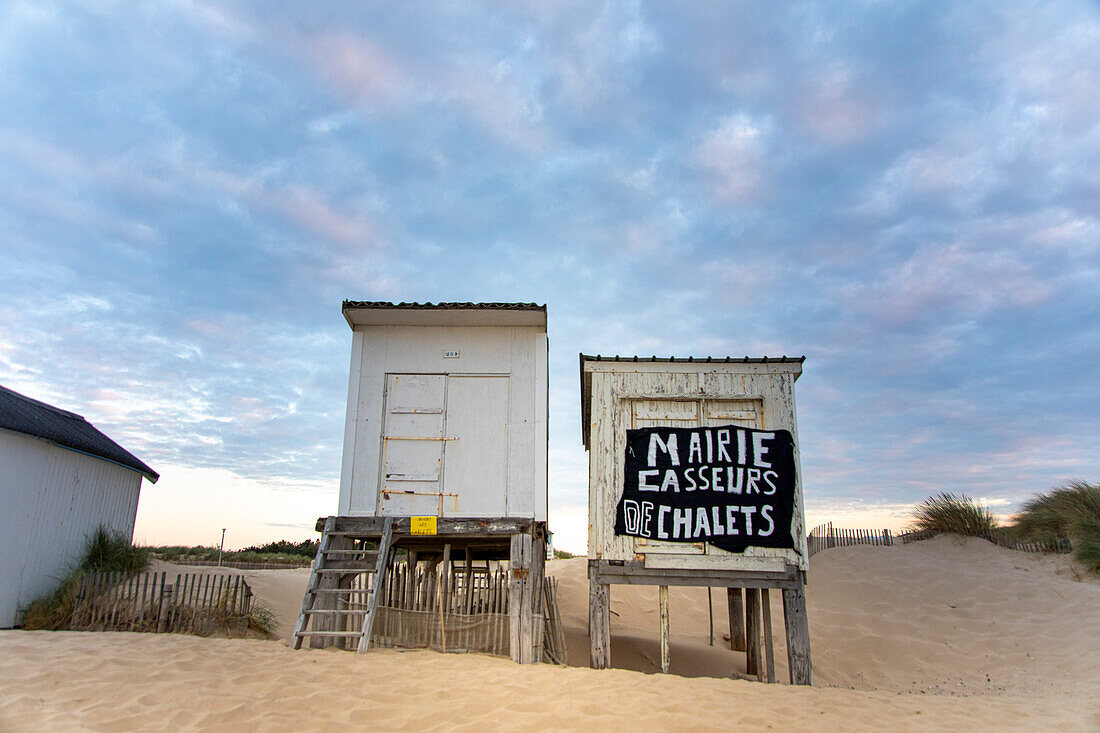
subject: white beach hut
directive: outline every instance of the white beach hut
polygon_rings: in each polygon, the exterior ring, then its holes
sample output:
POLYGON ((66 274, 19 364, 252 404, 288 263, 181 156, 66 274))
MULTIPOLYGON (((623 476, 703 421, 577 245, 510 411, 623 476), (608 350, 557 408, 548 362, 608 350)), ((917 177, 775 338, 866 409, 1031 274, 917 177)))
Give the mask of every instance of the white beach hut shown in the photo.
POLYGON ((732 648, 747 653, 747 671, 772 678, 769 589, 782 590, 792 683, 810 684, 811 673, 803 587, 808 566, 794 389, 805 358, 682 358, 581 356, 580 360, 582 439, 589 456, 589 549, 591 661, 596 668, 610 665, 610 585, 615 584, 649 584, 661 587, 662 667, 668 670, 668 585, 692 585, 728 588, 732 648))
POLYGON ((79 557, 89 536, 100 526, 132 538, 142 478, 155 482, 159 475, 77 414, 67 412, 0 386, 0 628, 9 628, 21 622, 21 608, 35 597, 51 591, 79 557))
POLYGON ((352 331, 352 351, 339 504, 340 516, 516 517, 545 522, 547 514, 547 343, 545 306, 514 303, 476 303, 400 304, 369 302, 344 302, 343 313, 352 331))
POLYGON ((546 601, 542 588, 547 526, 547 318, 545 306, 528 303, 399 303, 344 301, 342 312, 353 334, 338 514, 317 520, 322 543, 295 633, 295 644, 353 646, 364 652, 372 643, 447 647, 447 638, 470 649, 506 653, 519 662, 532 662, 544 655, 542 623, 546 601), (500 561, 508 561, 510 577, 505 581, 500 561), (374 620, 381 615, 386 633, 379 633, 374 620), (401 551, 405 560, 394 565, 395 551, 401 551))

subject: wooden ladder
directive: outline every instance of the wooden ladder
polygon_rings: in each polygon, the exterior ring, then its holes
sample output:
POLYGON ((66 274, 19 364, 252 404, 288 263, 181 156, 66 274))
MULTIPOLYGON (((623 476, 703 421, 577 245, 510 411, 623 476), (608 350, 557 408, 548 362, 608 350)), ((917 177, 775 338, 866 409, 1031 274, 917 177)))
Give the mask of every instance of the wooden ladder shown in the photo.
POLYGON ((357 640, 357 652, 362 653, 368 650, 378 604, 378 595, 375 591, 383 587, 389 565, 393 541, 393 518, 387 517, 376 551, 350 548, 346 533, 336 531, 335 517, 328 517, 319 546, 312 565, 311 574, 293 636, 295 649, 300 649, 306 637, 357 640), (340 587, 340 579, 349 575, 374 572, 368 596, 366 613, 361 628, 357 630, 333 630, 341 625, 339 621, 362 612, 336 608, 339 595, 352 592, 346 587, 340 587), (317 624, 321 617, 331 617, 336 621, 332 624, 317 624), (374 567, 368 567, 366 562, 373 555, 375 559, 374 567))

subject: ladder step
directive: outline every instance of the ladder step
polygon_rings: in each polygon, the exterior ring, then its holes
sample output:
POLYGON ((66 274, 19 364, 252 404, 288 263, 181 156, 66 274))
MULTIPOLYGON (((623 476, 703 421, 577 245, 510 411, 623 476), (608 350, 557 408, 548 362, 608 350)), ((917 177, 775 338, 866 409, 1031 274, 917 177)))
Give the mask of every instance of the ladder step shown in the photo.
POLYGON ((340 616, 352 613, 358 614, 367 612, 365 610, 361 611, 356 611, 349 609, 307 609, 306 614, 319 614, 329 616, 340 616))
POLYGON ((308 631, 304 630, 299 632, 298 631, 298 636, 330 636, 353 637, 357 637, 361 636, 361 631, 308 631))
POLYGON ((346 565, 337 563, 349 563, 353 561, 334 561, 333 564, 316 570, 317 573, 340 573, 344 574, 359 573, 371 573, 375 572, 375 567, 366 567, 359 565, 346 565))
POLYGON ((380 535, 364 534, 360 532, 346 531, 335 531, 327 533, 329 537, 334 537, 338 536, 351 537, 368 541, 376 542, 380 539, 380 535))
POLYGON ((308 591, 315 594, 322 593, 348 593, 365 594, 369 595, 372 591, 369 589, 360 589, 338 588, 316 588, 308 591))

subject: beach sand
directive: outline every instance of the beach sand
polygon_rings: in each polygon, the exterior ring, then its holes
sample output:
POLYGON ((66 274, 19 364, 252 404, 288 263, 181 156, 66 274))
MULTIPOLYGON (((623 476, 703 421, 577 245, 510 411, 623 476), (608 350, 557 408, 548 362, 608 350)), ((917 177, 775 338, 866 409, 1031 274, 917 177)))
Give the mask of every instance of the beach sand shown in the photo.
MULTIPOLYGON (((293 651, 287 644, 309 571, 243 571, 259 598, 276 612, 283 633, 281 641, 208 639, 173 634, 0 631, 0 730, 321 730, 335 723, 362 729, 484 730, 517 729, 663 730, 744 728, 750 730, 854 730, 887 727, 898 730, 1100 730, 1100 586, 1095 577, 1082 577, 1068 558, 1017 553, 977 540, 942 537, 899 547, 857 547, 828 550, 813 557, 807 591, 815 681, 813 689, 744 681, 744 655, 723 648, 727 621, 723 592, 714 592, 715 645, 710 647, 706 589, 671 589, 672 675, 653 674, 659 665, 656 588, 615 586, 612 590, 613 670, 588 670, 586 559, 548 562, 548 572, 559 578, 562 614, 573 667, 519 666, 498 657, 380 649, 363 656, 334 650, 293 651)), ((780 603, 774 602, 778 678, 787 680, 780 603)))

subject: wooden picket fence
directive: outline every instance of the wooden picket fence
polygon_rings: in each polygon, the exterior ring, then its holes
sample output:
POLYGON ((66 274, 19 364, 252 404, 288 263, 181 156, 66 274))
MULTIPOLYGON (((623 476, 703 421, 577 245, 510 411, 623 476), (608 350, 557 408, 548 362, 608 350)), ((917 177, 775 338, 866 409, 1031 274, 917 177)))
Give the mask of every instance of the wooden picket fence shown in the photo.
POLYGON ((891 546, 895 540, 889 529, 875 530, 834 528, 831 522, 814 527, 808 536, 808 543, 809 553, 811 557, 822 550, 834 548, 861 545, 884 546, 891 546))
MULTIPOLYGON (((411 565, 407 561, 394 563, 378 590, 378 605, 372 631, 371 647, 427 648, 445 652, 477 652, 507 656, 510 650, 510 569, 503 564, 486 562, 484 566, 461 562, 422 562, 411 565)), ((536 650, 536 658, 549 663, 567 665, 568 659, 564 629, 558 606, 558 578, 546 576, 534 600, 536 623, 543 627, 542 642, 536 650)), ((370 594, 374 590, 375 573, 357 574, 337 596, 337 631, 350 631, 362 628, 370 594)), ((331 645, 342 646, 347 642, 337 638, 331 645)))
MULTIPOLYGON (((833 548, 859 545, 888 546, 894 544, 895 536, 888 530, 836 529, 831 522, 815 527, 808 536, 808 549, 811 557, 821 551, 833 548)), ((980 537, 1000 546, 1017 551, 1036 553, 1044 552, 1067 553, 1072 550, 1071 541, 1065 538, 1044 542, 1023 542, 995 533, 982 533, 980 537)), ((933 530, 903 532, 899 536, 903 544, 931 538, 939 534, 933 530)))
POLYGON ((173 579, 166 572, 138 573, 105 572, 83 575, 70 626, 74 630, 102 630, 209 635, 223 633, 242 636, 246 633, 252 605, 252 590, 241 575, 178 573, 173 579))

